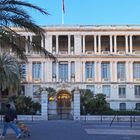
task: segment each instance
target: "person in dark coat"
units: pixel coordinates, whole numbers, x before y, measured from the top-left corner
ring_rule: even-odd
[[[1,137],[1,138],[5,138],[6,132],[7,134],[7,129],[10,128],[12,128],[16,135],[16,137],[17,139],[21,137],[21,132],[20,131],[15,124],[14,120],[17,119],[16,111],[15,110],[11,108],[10,104],[7,104],[6,107],[7,109],[4,116],[4,124],[3,131]]]

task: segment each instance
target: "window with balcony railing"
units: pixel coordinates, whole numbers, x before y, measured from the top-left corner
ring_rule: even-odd
[[[140,62],[135,62],[133,65],[133,78],[136,79],[140,79]]]
[[[26,81],[26,64],[25,63],[21,63],[20,66],[20,77],[22,82],[25,81]]]
[[[101,69],[102,79],[106,80],[107,82],[110,78],[110,66],[109,62],[103,62],[101,65]]]
[[[120,81],[124,81],[126,76],[125,67],[125,63],[123,62],[118,62],[117,65],[117,77]]]
[[[40,81],[41,77],[41,62],[33,62],[32,67],[32,77],[34,81]]]
[[[62,81],[68,81],[68,62],[59,62],[59,80]]]
[[[94,78],[94,62],[86,62],[85,67],[85,76],[87,80],[91,79],[91,82]]]

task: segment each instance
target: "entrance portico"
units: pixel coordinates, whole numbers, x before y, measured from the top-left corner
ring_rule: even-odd
[[[55,119],[59,120],[66,119],[72,119],[76,120],[80,118],[80,95],[79,90],[76,89],[73,94],[70,92],[68,91],[71,91],[67,89],[63,87],[64,88],[59,89],[57,92],[57,93],[53,99],[54,100],[50,100],[49,101],[48,96],[45,96],[43,95],[45,94],[49,94],[46,92],[42,92],[42,113],[41,113],[43,118],[49,119],[50,120]],[[47,103],[43,101],[46,101],[44,100],[48,101]],[[44,97],[46,98],[47,97],[47,99],[44,99]],[[46,111],[44,110],[45,108],[46,110]]]

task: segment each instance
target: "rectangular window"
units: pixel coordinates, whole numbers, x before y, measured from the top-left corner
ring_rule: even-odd
[[[106,79],[109,80],[110,78],[110,64],[107,62],[106,64],[105,62],[101,64],[101,67],[102,79]]]
[[[52,78],[56,78],[56,62],[52,62]]]
[[[32,69],[32,75],[34,80],[40,80],[41,78],[41,62],[33,62]]]
[[[124,85],[119,85],[119,98],[126,98],[126,86]]]
[[[86,88],[90,90],[93,94],[94,96],[95,92],[95,86],[93,85],[87,85]]]
[[[140,79],[140,62],[137,62],[133,64],[133,78],[138,79]]]
[[[86,74],[85,72],[86,76],[86,80],[87,79],[89,78],[94,79],[94,62],[86,62],[85,67]]]
[[[19,87],[18,94],[19,95],[25,96],[25,87],[26,86],[22,85]]]
[[[26,65],[27,64],[23,63],[21,64],[20,65],[20,73],[21,81],[26,81]]]
[[[121,62],[117,63],[117,78],[120,79],[125,80],[125,74],[126,76],[125,71],[125,63],[124,62]]]
[[[66,81],[68,80],[68,62],[60,62],[59,65],[59,80]]]
[[[135,85],[135,96],[136,98],[140,98],[140,85]]]
[[[73,62],[75,61],[71,62],[71,78],[75,78],[75,62]]]
[[[110,85],[103,85],[102,90],[103,94],[107,96],[105,97],[108,97],[109,99],[110,95]]]
[[[33,85],[33,98],[37,98],[40,99],[41,97],[41,93],[39,92],[39,88],[42,86],[38,85]]]
[[[120,110],[122,111],[126,110],[126,103],[120,103]]]

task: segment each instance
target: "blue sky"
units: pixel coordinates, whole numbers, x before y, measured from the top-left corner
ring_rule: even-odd
[[[131,25],[140,24],[140,0],[64,0],[65,1],[65,5],[64,24],[67,25]],[[33,18],[36,23],[40,25],[61,25],[62,22],[61,17],[62,14],[61,9],[62,11],[61,2],[62,0],[25,0],[27,1],[37,5],[47,10],[50,14],[49,16],[44,16],[36,12],[31,10],[29,11]]]

